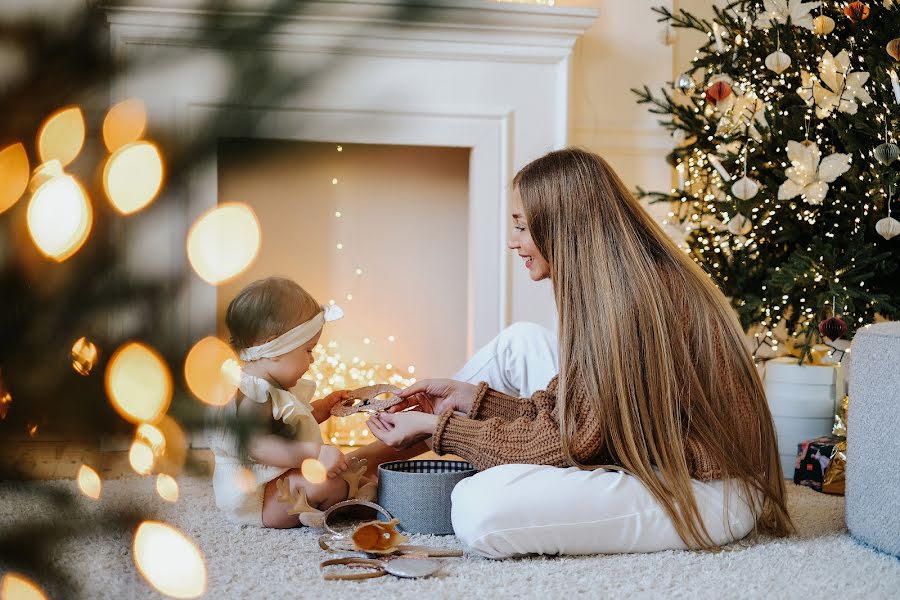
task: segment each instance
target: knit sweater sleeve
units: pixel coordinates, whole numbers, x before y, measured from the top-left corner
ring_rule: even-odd
[[[506,420],[513,420],[521,416],[530,415],[536,415],[540,409],[550,410],[554,409],[558,378],[554,377],[549,384],[547,389],[538,391],[530,398],[521,398],[508,395],[491,389],[485,381],[479,384],[475,399],[469,412],[468,417],[475,420],[485,420],[496,417]]]
[[[545,394],[532,403],[525,400],[519,416],[511,420],[505,420],[499,416],[480,420],[461,416],[449,410],[440,416],[433,439],[433,450],[438,454],[455,454],[467,460],[480,470],[503,464],[517,463],[550,465],[563,467],[569,464],[563,452],[559,421],[554,398]],[[575,394],[576,434],[569,445],[574,458],[580,462],[589,462],[600,453],[603,443],[601,426],[584,394]]]

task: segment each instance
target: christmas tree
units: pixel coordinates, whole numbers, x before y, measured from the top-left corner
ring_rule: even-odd
[[[900,86],[895,72],[900,55],[900,4],[889,0],[882,3],[784,0],[743,0],[715,8],[712,21],[664,8],[653,9],[672,27],[698,30],[708,36],[686,72],[658,95],[646,87],[634,91],[671,133],[676,146],[668,158],[678,174],[678,185],[668,193],[638,191],[644,198],[671,203],[670,222],[684,226],[686,250],[732,301],[744,327],[769,334],[782,322],[788,334],[805,341],[804,356],[820,337],[833,341],[880,317],[896,316],[900,294],[898,241],[890,239],[900,233],[900,222],[891,217],[891,198],[898,193],[898,148],[894,131],[900,119]]]

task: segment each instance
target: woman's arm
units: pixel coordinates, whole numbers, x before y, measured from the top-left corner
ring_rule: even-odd
[[[523,416],[535,417],[542,410],[550,411],[554,409],[558,377],[549,382],[548,389],[535,392],[531,398],[520,398],[502,393],[492,389],[484,382],[480,384],[471,408],[468,412],[468,418],[476,420],[486,420],[497,417],[507,421],[511,421]]]
[[[555,402],[550,402],[551,396],[545,393],[532,403],[527,401],[522,416],[508,421],[498,417],[482,420],[467,418],[448,409],[439,417],[422,413],[382,414],[369,420],[369,427],[378,438],[395,447],[404,447],[433,433],[433,450],[438,454],[455,454],[464,458],[481,470],[502,464],[518,463],[568,466],[568,461],[564,453]],[[602,427],[583,393],[575,394],[576,433],[570,448],[574,458],[580,462],[589,462],[596,458],[603,446]]]

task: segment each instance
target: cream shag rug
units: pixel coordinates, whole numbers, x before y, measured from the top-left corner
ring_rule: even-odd
[[[222,520],[214,507],[210,479],[180,478],[181,497],[177,504],[167,504],[155,494],[152,479],[126,479],[105,481],[101,501],[108,506],[135,506],[178,527],[201,547],[208,567],[208,598],[223,599],[283,598],[364,600],[454,598],[566,598],[722,598],[900,598],[900,560],[854,543],[844,525],[844,498],[825,495],[789,484],[790,509],[799,533],[783,540],[760,539],[742,541],[718,553],[675,551],[647,554],[576,557],[542,557],[496,561],[470,556],[460,559],[443,559],[443,572],[427,580],[399,580],[390,576],[360,582],[322,581],[317,564],[330,556],[317,547],[315,532],[306,529],[272,530],[236,527]],[[131,535],[96,535],[62,543],[54,553],[54,564],[72,573],[80,589],[77,596],[95,599],[160,598],[136,572],[131,557]],[[48,501],[35,498],[36,485],[75,490],[73,482],[56,481],[39,483],[0,483],[0,525],[3,529],[27,519],[50,519],[57,513]],[[455,537],[414,536],[414,543],[458,548]],[[64,596],[76,597],[71,589]]]

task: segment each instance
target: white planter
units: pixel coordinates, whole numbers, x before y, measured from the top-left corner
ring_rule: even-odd
[[[785,477],[789,478],[793,476],[798,443],[831,433],[836,404],[846,393],[842,365],[817,366],[797,364],[797,359],[793,357],[782,357],[767,361],[765,369],[765,386],[768,403],[774,419],[778,441],[779,453]]]

